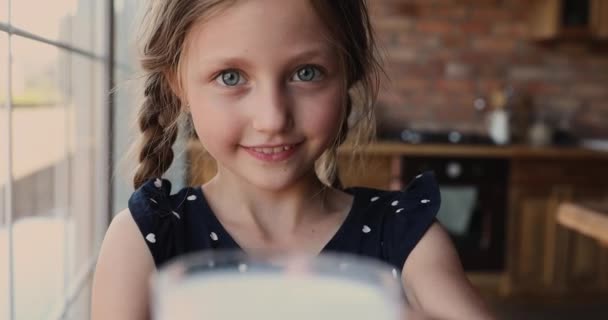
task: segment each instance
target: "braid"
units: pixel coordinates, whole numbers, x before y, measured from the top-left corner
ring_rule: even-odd
[[[180,115],[180,102],[178,97],[174,95],[169,86],[165,77],[162,72],[153,72],[146,79],[144,95],[145,99],[139,112],[138,117],[139,128],[142,134],[139,150],[139,163],[133,181],[134,187],[137,189],[144,183],[151,178],[160,177],[169,169],[174,157],[172,147],[177,138],[178,132],[178,127],[177,123]]]

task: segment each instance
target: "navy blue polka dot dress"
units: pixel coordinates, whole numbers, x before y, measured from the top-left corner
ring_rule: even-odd
[[[394,266],[397,270],[401,270],[407,257],[434,221],[440,206],[440,193],[433,173],[427,172],[416,177],[403,191],[388,191],[359,187],[348,188],[343,190],[354,197],[353,204],[347,217],[331,240],[327,243],[322,252],[334,252],[355,254],[377,258]],[[171,184],[168,180],[151,179],[134,192],[129,200],[129,209],[151,252],[157,267],[179,255],[202,250],[225,249],[240,249],[240,247],[223,227],[210,208],[200,187],[187,187],[171,195]]]

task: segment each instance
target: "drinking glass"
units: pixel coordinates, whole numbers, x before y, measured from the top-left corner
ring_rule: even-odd
[[[234,320],[239,319],[290,320],[335,320],[339,319],[360,320],[366,319],[391,320],[404,319],[405,298],[398,277],[387,264],[368,258],[343,254],[324,254],[317,256],[286,254],[246,254],[241,251],[208,251],[180,257],[165,265],[152,277],[152,311],[154,320]]]

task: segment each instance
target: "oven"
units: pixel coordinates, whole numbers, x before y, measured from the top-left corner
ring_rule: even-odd
[[[409,156],[401,158],[401,181],[406,184],[422,171],[433,171],[441,190],[442,202],[437,218],[451,236],[462,262],[465,271],[499,271],[504,269],[507,201],[508,197],[507,190],[509,171],[508,160],[495,158],[435,157],[428,156],[424,157]]]

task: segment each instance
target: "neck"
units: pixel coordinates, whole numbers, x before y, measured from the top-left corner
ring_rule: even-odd
[[[236,177],[228,172],[220,171],[211,181],[204,186],[205,192],[211,199],[215,206],[220,208],[222,212],[228,212],[221,217],[230,223],[242,226],[252,226],[261,233],[265,239],[279,241],[286,238],[295,233],[298,227],[319,217],[329,214],[336,209],[332,203],[330,194],[335,192],[320,181],[313,171],[289,187],[276,190],[259,188]]]

